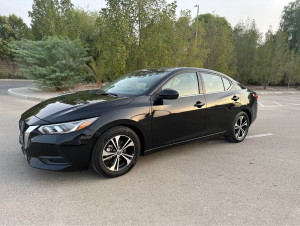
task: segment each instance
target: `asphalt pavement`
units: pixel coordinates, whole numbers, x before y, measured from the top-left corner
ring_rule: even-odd
[[[54,225],[68,224],[77,225],[211,225],[300,225],[300,94],[260,95],[258,117],[251,127],[247,138],[244,142],[237,144],[228,143],[222,138],[192,142],[139,158],[138,163],[131,172],[119,178],[109,179],[97,176],[92,170],[81,172],[71,172],[67,173],[38,170],[29,167],[21,152],[18,140],[18,120],[21,113],[38,102],[6,95],[9,88],[29,86],[29,82],[0,80],[0,225],[6,224],[17,225],[23,224]]]

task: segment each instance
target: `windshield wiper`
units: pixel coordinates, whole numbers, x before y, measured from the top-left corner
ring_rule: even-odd
[[[102,95],[109,96],[118,97],[118,95],[114,93],[102,92],[104,93],[99,93]]]

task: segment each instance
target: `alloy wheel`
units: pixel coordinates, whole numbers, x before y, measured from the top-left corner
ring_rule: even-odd
[[[234,126],[234,130],[235,136],[237,140],[241,140],[244,139],[244,138],[246,134],[248,123],[247,118],[242,115],[242,116],[239,117],[236,121]]]
[[[129,166],[132,161],[134,157],[135,151],[135,147],[134,143],[130,137],[123,135],[117,135],[112,138],[108,141],[104,147],[102,154],[102,160],[106,168],[111,171],[119,171],[123,170]]]

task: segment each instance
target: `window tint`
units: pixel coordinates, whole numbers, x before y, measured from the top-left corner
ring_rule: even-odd
[[[231,83],[229,82],[230,81],[225,78],[223,78],[223,82],[224,84],[225,90],[228,90],[231,85]]]
[[[199,94],[199,90],[198,83],[197,74],[195,73],[184,73],[179,75],[178,75],[171,79],[164,85],[162,89],[171,89],[176,90],[179,94],[179,96],[186,96]]]
[[[146,70],[139,70],[141,71],[136,71],[125,75],[101,88],[100,90],[104,92],[117,94],[128,95],[140,95],[147,92],[149,89],[165,76],[169,74],[171,72],[162,70],[161,71],[157,70],[156,71]]]
[[[204,81],[205,89],[206,87],[206,93],[220,92],[224,91],[224,87],[223,85],[222,78],[219,76],[211,74],[208,74],[202,73],[202,77]]]

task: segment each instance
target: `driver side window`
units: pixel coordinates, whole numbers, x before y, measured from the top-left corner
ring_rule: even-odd
[[[196,73],[184,73],[176,76],[169,80],[162,88],[162,90],[167,89],[171,89],[176,90],[179,94],[179,96],[187,96],[200,94],[199,93],[198,78]]]

